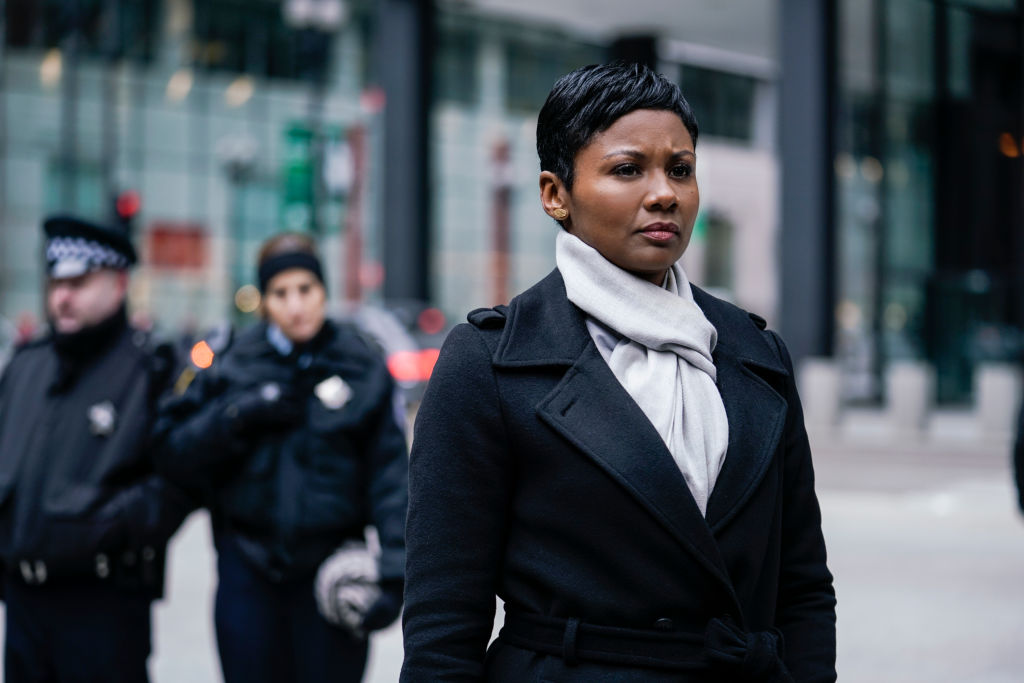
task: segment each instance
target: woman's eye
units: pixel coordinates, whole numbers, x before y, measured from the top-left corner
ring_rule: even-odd
[[[688,164],[679,164],[671,168],[670,173],[671,176],[677,178],[685,178],[690,177],[693,173],[692,167]]]
[[[635,164],[621,164],[611,169],[611,172],[616,175],[629,176],[640,175],[640,167]]]
[[[621,176],[634,176],[639,174],[639,168],[637,165],[629,163],[630,164],[622,164],[613,168],[613,174]]]

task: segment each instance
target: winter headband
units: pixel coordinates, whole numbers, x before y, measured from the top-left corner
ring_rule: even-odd
[[[260,292],[265,293],[270,280],[275,276],[283,271],[295,268],[305,269],[313,273],[321,283],[325,285],[320,260],[315,256],[307,252],[292,251],[274,255],[267,259],[259,266],[258,273]]]

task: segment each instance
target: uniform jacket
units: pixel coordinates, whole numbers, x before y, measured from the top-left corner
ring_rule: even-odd
[[[713,357],[729,425],[729,447],[704,520],[661,437],[611,372],[587,332],[584,314],[569,302],[557,270],[503,308],[478,311],[452,332],[443,348],[417,417],[411,458],[404,627],[406,655],[401,681],[540,681],[561,681],[740,681],[702,664],[688,673],[563,659],[514,646],[500,636],[485,656],[494,618],[495,593],[504,601],[507,614],[538,615],[604,626],[703,635],[711,619],[726,618],[747,634],[775,630],[784,638],[784,663],[795,681],[835,681],[835,600],[823,542],[810,453],[789,357],[780,340],[745,312],[694,287],[695,300],[719,333]]]
[[[73,375],[63,373],[52,339],[46,338],[21,348],[6,368],[0,386],[0,552],[5,565],[29,583],[96,579],[158,595],[162,589],[165,544],[193,506],[190,498],[155,474],[149,446],[158,395],[166,383],[168,358],[153,351],[143,333],[124,327],[104,348],[81,365]]]
[[[394,386],[383,359],[351,329],[328,322],[301,363],[296,354],[284,356],[268,342],[265,322],[244,330],[207,370],[202,371],[183,394],[164,405],[158,430],[161,445],[157,459],[161,471],[182,485],[205,490],[219,543],[229,535],[251,562],[273,580],[312,576],[321,562],[348,538],[362,538],[366,524],[376,526],[382,548],[381,567],[382,581],[400,579],[404,574],[404,520],[407,501],[407,451],[403,430],[395,420]],[[256,391],[267,382],[276,383],[289,393],[298,395],[305,412],[300,422],[285,430],[238,435],[226,431],[228,407],[243,393]],[[316,385],[339,377],[350,393],[342,406],[330,408],[316,395]]]

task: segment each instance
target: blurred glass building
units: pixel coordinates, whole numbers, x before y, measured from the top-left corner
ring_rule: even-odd
[[[1019,0],[637,0],[626,3],[567,0],[0,0],[0,316],[41,315],[41,217],[58,209],[130,222],[145,262],[133,280],[132,306],[169,330],[204,326],[225,318],[240,319],[259,302],[251,287],[255,247],[280,229],[310,230],[321,237],[334,302],[433,303],[457,321],[471,308],[504,302],[552,269],[555,226],[539,209],[534,131],[537,112],[556,77],[577,66],[618,57],[648,62],[679,82],[699,117],[702,209],[686,266],[693,280],[768,318],[787,337],[795,356],[833,355],[844,367],[844,395],[851,401],[878,401],[887,362],[905,357],[932,362],[938,371],[940,399],[966,399],[975,362],[1016,354],[1022,322],[1021,145],[1021,12]]]
[[[5,0],[2,67],[0,71],[2,246],[0,250],[0,313],[40,312],[41,257],[40,218],[54,211],[69,211],[101,219],[130,221],[144,264],[134,282],[134,306],[169,326],[204,324],[230,313],[236,289],[252,280],[255,247],[267,236],[284,227],[322,233],[329,251],[334,250],[353,180],[342,157],[357,132],[367,139],[375,134],[373,113],[359,97],[365,91],[369,9],[349,3],[324,3],[333,11],[289,14],[280,2],[224,0]],[[321,163],[329,172],[313,174],[313,163]]]
[[[456,319],[473,307],[503,302],[553,268],[554,224],[539,210],[534,129],[537,112],[555,79],[572,68],[622,55],[652,61],[683,84],[700,113],[705,154],[705,212],[692,267],[707,270],[707,282],[728,295],[734,290],[758,311],[774,307],[771,258],[753,259],[769,280],[733,263],[745,238],[771,251],[777,189],[774,153],[774,46],[771,3],[757,2],[761,19],[734,36],[716,13],[670,21],[704,42],[632,32],[629,27],[658,21],[665,4],[651,0],[594,16],[583,2],[563,3],[552,16],[546,3],[321,0],[5,0],[0,72],[0,226],[0,313],[12,318],[22,312],[41,313],[41,217],[56,210],[130,221],[144,258],[134,282],[133,306],[169,328],[204,325],[255,306],[251,284],[255,248],[263,238],[280,229],[312,230],[323,239],[335,301],[418,300],[432,302]],[[751,185],[743,202],[728,201],[740,184],[734,165]],[[723,40],[704,40],[699,24],[712,25]]]
[[[830,97],[832,154],[831,269],[835,334],[831,348],[843,364],[848,399],[875,400],[882,394],[879,378],[887,363],[904,359],[928,361],[935,369],[938,401],[955,403],[969,399],[975,367],[985,361],[1019,361],[1024,319],[1024,191],[1022,183],[1024,24],[1019,0],[838,0],[828,21],[834,25],[835,53],[828,58],[834,73],[827,86]]]

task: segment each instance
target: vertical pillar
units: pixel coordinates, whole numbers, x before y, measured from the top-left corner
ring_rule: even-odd
[[[116,179],[119,149],[117,134],[120,129],[118,118],[118,110],[120,79],[119,69],[123,55],[121,36],[122,9],[120,0],[105,0],[102,11],[103,31],[102,40],[105,60],[102,77],[101,126],[101,177],[104,199],[113,205],[120,190]],[[111,206],[109,219],[117,220],[117,211]]]
[[[7,125],[6,54],[6,0],[0,0],[0,256],[0,282],[0,311],[8,310],[13,279],[10,274],[12,267],[8,257],[12,252],[10,233],[11,229],[8,224],[9,216],[7,209],[7,182],[6,178],[7,158]]]
[[[779,124],[781,172],[781,199],[780,262],[781,268],[780,327],[795,360],[808,356],[832,355],[833,349],[833,311],[835,298],[833,196],[833,148],[832,133],[835,69],[835,0],[783,0],[780,4],[780,55],[781,75],[779,105]]]
[[[376,61],[378,82],[386,94],[383,169],[383,233],[384,295],[386,299],[430,300],[429,273],[430,211],[428,179],[431,171],[428,140],[431,97],[435,9],[431,0],[379,0],[376,33]]]
[[[61,103],[60,150],[59,156],[61,169],[60,201],[61,209],[65,211],[78,211],[77,205],[78,159],[78,64],[81,18],[81,9],[79,0],[70,0],[65,10],[65,32],[61,40]]]
[[[615,39],[610,46],[610,55],[612,60],[618,60],[643,64],[652,69],[658,70],[658,62],[657,41],[654,35],[624,35]]]

